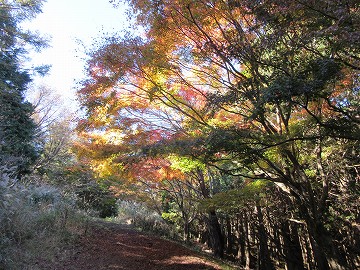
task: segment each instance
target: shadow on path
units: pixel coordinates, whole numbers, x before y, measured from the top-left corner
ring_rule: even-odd
[[[89,232],[81,238],[78,246],[75,250],[73,255],[67,260],[57,265],[53,269],[73,270],[78,269],[92,269],[96,270],[103,269],[146,270],[171,270],[194,269],[220,270],[222,268],[216,264],[208,261],[195,252],[188,249],[176,243],[153,236],[140,233],[124,225],[103,222],[99,222],[95,225],[90,227]]]

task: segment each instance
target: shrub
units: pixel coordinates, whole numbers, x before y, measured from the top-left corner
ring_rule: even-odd
[[[172,239],[179,239],[179,235],[174,226],[172,226],[166,222],[164,220],[157,212],[151,209],[144,204],[136,202],[128,201],[119,201],[118,204],[119,213],[117,218],[123,221],[126,220],[130,221],[134,226],[144,231],[152,232],[158,235],[166,237]]]
[[[90,184],[79,185],[76,191],[77,199],[77,203],[78,207],[87,211],[91,213],[91,211],[95,211],[98,216],[102,218],[113,217],[117,215],[117,209],[116,198],[105,188],[96,183],[88,183]]]

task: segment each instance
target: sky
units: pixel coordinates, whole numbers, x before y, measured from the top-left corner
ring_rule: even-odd
[[[98,39],[105,34],[118,32],[129,27],[129,23],[125,14],[125,7],[120,5],[118,8],[114,8],[109,2],[109,0],[47,0],[43,7],[43,13],[39,14],[34,20],[26,23],[23,27],[33,31],[38,31],[42,34],[51,37],[50,47],[42,50],[40,53],[30,53],[30,66],[36,66],[46,64],[52,65],[50,72],[46,77],[34,77],[34,85],[44,85],[48,87],[61,95],[66,102],[74,103],[76,88],[76,82],[84,78],[85,56],[86,49],[89,49],[96,39]]]

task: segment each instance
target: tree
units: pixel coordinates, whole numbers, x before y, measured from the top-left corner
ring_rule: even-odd
[[[356,228],[348,225],[349,219],[357,224],[354,218],[358,212],[357,207],[340,207],[341,194],[347,194],[346,198],[358,198],[358,182],[359,116],[358,44],[359,8],[357,1],[345,1],[337,2],[324,0],[313,2],[272,0],[268,1],[139,1],[130,1],[138,23],[147,31],[144,38],[111,39],[95,52],[89,62],[90,80],[86,82],[80,94],[88,111],[88,127],[101,128],[112,126],[122,115],[108,102],[132,105],[129,99],[124,99],[129,93],[146,101],[146,108],[160,106],[169,108],[181,115],[180,131],[132,146],[125,156],[130,158],[161,156],[173,153],[198,159],[224,173],[240,177],[246,180],[266,180],[275,184],[275,190],[284,196],[278,203],[285,201],[291,215],[284,218],[291,222],[304,224],[303,233],[308,244],[306,253],[316,261],[308,267],[329,269],[329,258],[343,266],[350,267],[358,258],[353,245],[345,249],[338,244],[339,239],[348,242],[346,234],[333,236],[342,226],[346,226],[355,244],[358,240],[355,235]],[[270,240],[266,235],[266,227],[258,227],[255,231],[262,235],[260,241],[259,265],[269,264],[269,253],[263,249]],[[266,220],[261,205],[256,205],[257,216],[256,221]],[[110,119],[106,124],[94,121],[95,119]],[[335,212],[344,214],[334,222]],[[290,238],[300,233],[294,229]],[[345,218],[345,213],[355,214]],[[123,143],[117,150],[122,152]],[[140,119],[147,119],[144,113]]]
[[[28,71],[24,70],[21,65],[22,57],[25,52],[23,48],[25,44],[29,44],[38,48],[44,45],[44,41],[35,35],[22,31],[19,25],[23,20],[31,18],[41,11],[41,6],[43,1],[6,1],[4,0],[0,2],[0,29],[1,33],[0,54],[0,113],[0,156],[1,162],[12,160],[12,165],[17,167],[17,176],[24,174],[29,168],[30,164],[36,160],[38,153],[37,147],[34,143],[35,125],[30,117],[32,113],[33,109],[32,105],[24,100],[24,93],[31,79]]]
[[[27,94],[27,98],[33,105],[34,110],[31,116],[36,125],[35,135],[34,141],[41,151],[40,155],[36,162],[32,165],[33,171],[42,174],[51,173],[58,173],[75,162],[75,156],[73,153],[72,148],[75,138],[75,126],[71,126],[73,121],[74,123],[75,113],[71,113],[71,108],[61,107],[61,98],[50,89],[44,86],[41,86],[30,90]]]

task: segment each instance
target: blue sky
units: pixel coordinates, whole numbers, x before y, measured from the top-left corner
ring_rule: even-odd
[[[26,23],[24,27],[34,31],[36,30],[43,34],[51,37],[50,47],[44,50],[40,53],[32,53],[28,56],[32,59],[30,64],[35,66],[49,63],[52,67],[50,74],[43,78],[35,78],[34,85],[45,85],[62,95],[64,99],[70,102],[75,99],[75,82],[84,78],[83,71],[85,63],[84,61],[86,48],[90,48],[94,41],[107,33],[119,32],[129,26],[125,13],[125,7],[114,8],[107,0],[48,0],[43,7],[43,13],[38,15],[35,19],[28,23]]]

